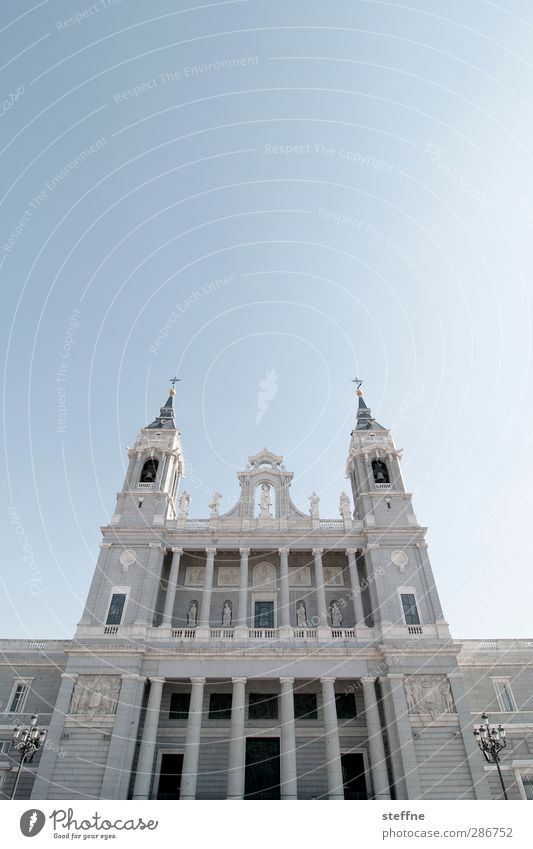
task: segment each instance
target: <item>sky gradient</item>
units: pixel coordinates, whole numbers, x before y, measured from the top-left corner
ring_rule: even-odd
[[[366,402],[404,451],[403,472],[419,521],[428,528],[429,555],[453,637],[533,637],[530,596],[532,559],[528,529],[533,511],[531,356],[533,25],[533,10],[527,2],[412,2],[240,0],[220,3],[103,1],[97,3],[13,0],[0,8],[2,56],[0,279],[2,283],[3,429],[2,637],[70,637],[79,619],[98,555],[99,527],[109,521],[137,430],[153,419],[167,395],[169,377],[179,375],[175,407],[184,445],[192,517],[204,517],[212,490],[223,492],[222,510],[229,510],[238,495],[236,472],[263,446],[283,455],[293,473],[292,500],[306,512],[311,491],[320,493],[322,517],[336,517],[355,408],[351,378],[362,376]],[[262,390],[270,399],[257,410]]]

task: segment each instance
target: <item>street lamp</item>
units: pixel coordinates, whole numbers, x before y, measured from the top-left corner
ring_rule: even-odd
[[[43,745],[47,735],[47,731],[38,727],[37,724],[38,717],[35,713],[31,718],[31,722],[30,726],[16,726],[13,733],[13,747],[20,753],[20,761],[14,785],[10,799],[14,799],[24,764],[31,761],[34,755]]]
[[[507,743],[505,730],[501,724],[496,727],[490,727],[487,713],[483,713],[481,717],[482,723],[473,732],[478,745],[484,756],[487,762],[495,764],[497,768],[503,793],[504,799],[509,800],[506,791],[500,766],[500,751],[506,747]]]

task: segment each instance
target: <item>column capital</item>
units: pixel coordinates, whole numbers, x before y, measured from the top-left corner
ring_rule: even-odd
[[[365,676],[361,676],[361,681],[363,685],[368,684],[366,685],[371,685],[375,683],[376,679],[374,676],[368,675],[363,675]]]
[[[282,555],[288,555],[290,550],[288,546],[283,546],[278,549],[279,554]]]
[[[191,677],[190,680],[193,685],[195,684],[199,684],[203,685],[207,682],[205,677]]]
[[[345,550],[347,555],[353,555],[355,556],[358,550],[356,547],[347,547]]]
[[[313,548],[312,551],[313,556],[317,557],[322,555],[324,549],[321,547],[316,547],[318,548]]]
[[[232,677],[232,683],[244,683],[244,685],[247,681],[247,678],[245,677]]]
[[[213,557],[216,553],[216,546],[209,546],[205,548],[206,553],[208,556],[212,555]]]
[[[335,676],[323,676],[319,679],[321,683],[334,683],[336,679]]]
[[[151,549],[161,549],[161,551],[164,547],[160,542],[156,543],[152,543],[154,542],[150,543],[149,542],[148,547]]]
[[[292,685],[294,682],[294,677],[280,677],[280,682],[283,686],[283,684],[288,684]]]
[[[238,549],[241,556],[249,556],[251,549],[248,547],[242,547]]]
[[[151,684],[164,684],[166,680],[165,677],[153,676],[149,676],[149,680]]]
[[[184,550],[183,547],[177,546],[179,547],[172,546],[171,551],[176,554],[182,555]]]

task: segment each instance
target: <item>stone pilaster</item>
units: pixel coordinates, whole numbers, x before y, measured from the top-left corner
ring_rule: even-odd
[[[227,792],[226,799],[243,799],[244,793],[246,740],[245,735],[245,717],[246,703],[245,698],[246,678],[232,678],[233,687],[231,717],[230,740]]]
[[[245,547],[239,549],[240,555],[239,592],[237,621],[235,629],[235,634],[236,638],[246,639],[248,635],[248,605],[249,559],[250,549]]]
[[[206,679],[202,677],[191,678],[192,687],[184,752],[180,796],[181,800],[193,800],[196,796],[196,791],[201,732],[204,687]]]
[[[344,789],[340,750],[340,746],[334,685],[335,677],[324,677],[320,679],[322,688],[322,709],[324,721],[324,739],[326,751],[326,761],[328,784],[328,799],[333,800],[344,799]]]
[[[172,547],[173,556],[168,581],[161,626],[169,628],[172,626],[172,617],[175,601],[177,588],[180,559],[184,549],[180,547]]]
[[[49,787],[52,782],[54,769],[60,749],[61,738],[63,734],[65,719],[68,713],[71,698],[77,674],[61,673],[61,683],[49,727],[46,741],[40,757],[40,762],[30,798],[43,800],[48,798]]]
[[[358,573],[355,548],[347,548],[346,551],[348,561],[351,589],[351,593],[354,612],[355,622],[356,626],[366,627],[364,614],[359,577]]]
[[[165,679],[160,677],[150,677],[150,689],[143,730],[133,794],[133,799],[145,800],[149,798],[153,769],[162,693]]]
[[[146,680],[137,674],[124,673],[122,677],[121,688],[108,753],[101,791],[101,799],[114,799],[127,798],[126,794],[130,776],[131,765],[127,757],[131,747],[132,738],[135,743],[137,723],[140,713],[140,705],[137,700],[138,694],[139,682]]]
[[[375,678],[366,675],[362,680],[363,691],[369,750],[370,766],[374,796],[377,800],[386,800],[391,798],[383,736],[375,689]]]
[[[283,547],[279,549],[280,561],[280,609],[279,613],[280,617],[280,636],[286,638],[292,636],[292,630],[290,618],[289,570],[288,562],[289,554],[289,547]]]
[[[296,735],[295,730],[294,699],[293,690],[294,678],[282,677],[280,681],[281,687],[281,728],[280,751],[281,795],[282,800],[297,800]]]
[[[214,569],[214,562],[216,551],[215,547],[211,546],[206,548],[206,557],[205,576],[201,602],[198,626],[196,636],[198,638],[209,639],[209,632],[212,593]]]

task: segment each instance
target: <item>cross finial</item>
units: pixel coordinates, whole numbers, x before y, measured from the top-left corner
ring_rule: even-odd
[[[352,382],[356,384],[356,389],[359,390],[362,384],[363,380],[357,377],[350,382]]]
[[[180,379],[176,377],[174,377],[170,379],[170,382],[174,388],[176,382],[180,382]]]

